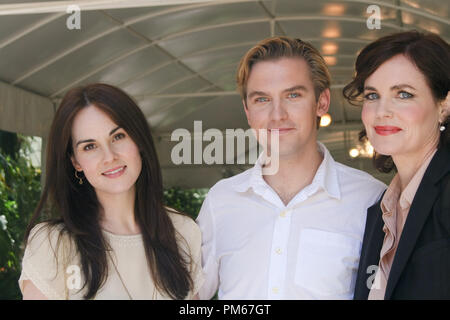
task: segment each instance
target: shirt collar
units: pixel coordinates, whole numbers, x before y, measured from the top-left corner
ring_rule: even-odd
[[[338,176],[335,162],[328,150],[321,142],[317,142],[319,152],[323,155],[323,159],[313,179],[312,183],[305,188],[310,188],[316,190],[321,187],[329,196],[337,199],[341,198]],[[268,186],[262,175],[262,165],[265,159],[265,152],[262,152],[258,158],[254,166],[250,170],[249,178],[234,186],[234,189],[239,192],[246,192],[251,188],[255,191],[266,189]]]
[[[390,184],[382,200],[381,204],[381,208],[383,213],[393,212],[398,202],[402,210],[408,209],[411,205],[418,188],[426,170],[429,164],[437,150],[438,149],[434,149],[425,159],[408,184],[402,192],[401,191],[400,178],[398,174],[395,175]]]
[[[263,187],[266,183],[263,178],[262,173],[262,165],[265,161],[266,157],[265,150],[259,156],[253,167],[249,169],[249,177],[240,183],[236,184],[234,187],[235,190],[239,192],[246,192],[249,188],[257,189]]]
[[[394,212],[398,200],[400,196],[400,189],[401,189],[399,176],[396,174],[389,185],[388,188],[385,193],[381,202],[381,208],[384,215]]]

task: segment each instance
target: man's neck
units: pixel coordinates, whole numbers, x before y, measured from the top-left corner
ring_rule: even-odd
[[[278,194],[284,205],[287,205],[293,197],[305,187],[311,184],[318,169],[323,159],[323,157],[317,149],[317,143],[306,149],[293,155],[285,156],[280,156],[279,163],[279,167],[277,173],[273,175],[264,175],[263,178],[274,191]]]

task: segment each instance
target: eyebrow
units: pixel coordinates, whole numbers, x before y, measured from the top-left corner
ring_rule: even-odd
[[[373,87],[369,86],[365,86],[364,89],[364,91],[368,90],[373,91],[378,91]]]
[[[397,90],[405,88],[409,88],[415,90],[416,90],[413,86],[406,84],[397,84],[399,85],[395,85],[390,88],[392,90]],[[365,86],[364,89],[365,90],[378,91],[373,87],[369,86]]]
[[[88,139],[84,140],[81,140],[76,143],[76,147],[77,146],[82,143],[92,142],[96,142],[95,141],[94,139]],[[116,132],[116,131],[122,127],[119,126],[115,128],[110,131],[109,136],[110,136]]]
[[[308,91],[306,87],[302,85],[297,85],[284,90],[282,91],[285,92],[290,92],[294,91],[299,90],[307,92]],[[255,96],[259,96],[270,95],[262,91],[252,91],[252,92],[248,94],[247,98],[249,99]]]
[[[255,96],[263,96],[268,95],[268,94],[262,91],[252,91],[249,95],[248,93],[247,99],[249,99]]]
[[[301,85],[299,85],[283,90],[283,92],[290,92],[294,91],[299,90],[307,92],[308,90],[305,86]]]
[[[392,87],[391,86],[391,90],[396,90],[405,88],[409,88],[415,90],[416,90],[413,86],[406,84],[398,84],[400,85],[396,85]]]

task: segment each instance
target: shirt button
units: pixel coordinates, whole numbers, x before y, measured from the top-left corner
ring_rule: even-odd
[[[274,251],[279,255],[283,254],[282,253],[282,252],[281,248],[278,248]]]
[[[279,290],[278,287],[274,287],[273,286],[272,291],[274,294],[278,294]]]

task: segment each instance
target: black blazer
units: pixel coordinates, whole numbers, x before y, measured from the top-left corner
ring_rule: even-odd
[[[430,163],[419,186],[410,208],[399,242],[388,279],[385,295],[385,299],[450,299],[450,148],[444,147],[438,149]],[[382,245],[384,238],[382,214],[380,201],[368,209],[367,219],[355,289],[354,299],[360,300],[368,298],[369,292],[367,282],[373,279],[375,272],[372,266],[378,266]]]

